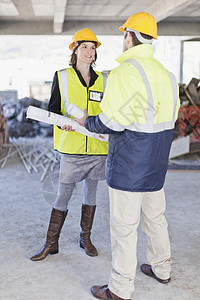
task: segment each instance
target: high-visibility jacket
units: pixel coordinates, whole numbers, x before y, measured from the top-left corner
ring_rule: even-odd
[[[123,53],[117,60],[121,64],[109,74],[105,95],[101,103],[102,113],[97,117],[90,117],[86,120],[85,125],[87,129],[93,132],[104,133],[110,133],[109,144],[109,150],[107,162],[107,182],[110,187],[121,190],[139,192],[157,191],[163,187],[168,164],[169,153],[173,137],[175,121],[176,121],[180,104],[177,81],[173,74],[167,71],[158,61],[153,58],[153,50],[151,46],[143,44],[131,48]]]
[[[80,81],[78,76],[74,68],[69,68],[57,71],[58,81],[61,100],[61,114],[66,115],[71,118],[74,118],[66,114],[67,109],[70,104],[73,103],[82,109],[87,109],[89,115],[98,115],[101,111],[99,104],[103,96],[105,82],[107,78],[107,75],[100,72],[95,71],[98,76],[94,83],[94,85],[88,88],[84,86]],[[72,154],[97,155],[107,155],[108,151],[108,143],[100,141],[90,137],[81,134],[77,132],[67,132],[58,128],[57,126],[54,126],[54,149],[62,153]]]

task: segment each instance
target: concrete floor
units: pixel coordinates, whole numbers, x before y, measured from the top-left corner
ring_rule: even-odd
[[[60,241],[60,254],[49,256],[43,261],[33,262],[28,258],[41,248],[44,241],[53,199],[56,187],[57,171],[47,177],[44,183],[40,182],[41,173],[28,174],[19,159],[16,158],[8,161],[4,169],[0,169],[0,296],[0,300],[90,300],[95,299],[90,293],[90,287],[94,284],[107,284],[110,272],[111,262],[109,227],[109,204],[107,187],[105,181],[99,183],[98,190],[98,206],[92,236],[93,241],[99,252],[99,256],[92,258],[86,255],[83,250],[79,248],[79,230],[80,210],[82,198],[82,184],[78,184],[71,201],[69,214],[63,229]],[[165,187],[167,199],[167,210],[166,214],[169,224],[169,232],[171,241],[173,266],[171,283],[163,285],[141,273],[139,265],[146,262],[146,239],[139,227],[138,257],[138,265],[135,282],[135,290],[132,296],[131,300],[145,300],[149,299],[160,300],[200,300],[200,294],[200,172],[168,171]]]

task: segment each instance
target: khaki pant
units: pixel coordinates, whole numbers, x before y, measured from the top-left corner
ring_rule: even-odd
[[[140,220],[140,212],[142,211],[143,218],[142,227],[146,235],[148,240],[147,259],[155,274],[162,279],[170,278],[171,264],[170,256],[171,258],[170,245],[168,231],[168,225],[164,214],[166,206],[165,199],[164,189],[154,192],[129,192],[113,189],[109,187],[110,203],[110,227],[111,235],[112,257],[112,268],[111,277],[109,283],[109,289],[118,296],[125,299],[130,299],[130,296],[134,289],[134,282],[137,263],[137,230]]]

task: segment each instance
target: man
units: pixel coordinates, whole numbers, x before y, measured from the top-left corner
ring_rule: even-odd
[[[157,24],[153,16],[143,12],[132,15],[119,30],[124,31],[123,54],[116,59],[121,64],[110,73],[105,93],[101,104],[102,114],[88,117],[85,111],[85,117],[77,121],[93,132],[110,134],[106,177],[109,188],[110,202],[110,223],[112,254],[112,270],[109,284],[104,286],[92,286],[91,291],[96,298],[103,299],[113,299],[122,300],[129,299],[134,289],[134,281],[137,263],[136,251],[137,247],[137,230],[140,220],[140,214],[142,210],[143,220],[143,229],[147,236],[148,242],[147,256],[149,264],[144,264],[140,267],[143,273],[154,278],[163,284],[170,282],[171,262],[171,256],[167,222],[164,215],[165,207],[165,197],[163,187],[168,164],[168,159],[173,136],[174,126],[180,104],[178,93],[178,86],[174,75],[167,71],[158,61],[153,58],[153,51],[151,46],[152,40],[157,38]]]

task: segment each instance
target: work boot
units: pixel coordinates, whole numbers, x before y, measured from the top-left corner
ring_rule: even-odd
[[[111,299],[118,300],[132,300],[130,299],[125,299],[118,296],[113,293],[109,290],[108,285],[100,286],[94,285],[96,286],[92,286],[91,291],[92,295],[97,298],[99,299],[103,299],[107,300]]]
[[[96,206],[86,205],[87,204],[82,204],[82,210],[81,221],[80,225],[82,229],[82,230],[80,234],[80,247],[84,249],[85,249],[86,254],[90,256],[97,256],[98,254],[98,253],[95,247],[91,242],[90,238],[93,221],[96,208]]]
[[[65,211],[61,211],[54,208],[53,207],[51,214],[47,235],[46,241],[44,245],[40,251],[30,258],[31,260],[36,261],[42,260],[45,259],[48,254],[57,254],[59,251],[58,242],[61,230],[68,212],[68,209],[65,213]]]

